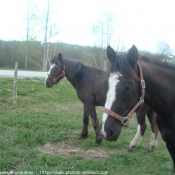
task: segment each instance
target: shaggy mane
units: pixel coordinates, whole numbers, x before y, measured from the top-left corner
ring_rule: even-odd
[[[173,64],[169,62],[160,60],[160,59],[152,57],[154,58],[152,58],[144,56],[143,56],[139,59],[144,61],[146,61],[144,62],[150,63],[154,65],[159,66],[163,68],[166,68],[175,70],[175,64]]]
[[[85,63],[80,60],[71,59],[63,57],[63,59],[66,63],[66,59],[70,60],[68,61],[74,63],[80,62],[82,66],[88,68],[88,69],[92,69],[98,74],[104,73],[105,71],[104,70],[94,66],[92,66],[87,63]],[[56,55],[52,57],[50,61],[51,64],[58,63],[58,56]]]

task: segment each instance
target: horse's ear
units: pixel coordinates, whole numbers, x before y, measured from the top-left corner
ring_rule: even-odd
[[[129,60],[128,60],[132,67],[134,68],[136,63],[137,63],[138,59],[138,51],[135,45],[133,45],[130,49],[128,53],[129,57]]]
[[[61,64],[63,62],[63,58],[61,53],[58,54],[58,59],[60,62]]]
[[[111,64],[116,60],[117,55],[113,48],[109,46],[108,46],[106,51],[107,53],[108,60],[109,60]]]

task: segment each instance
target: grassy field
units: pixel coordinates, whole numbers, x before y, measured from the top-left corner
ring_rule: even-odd
[[[44,79],[18,79],[18,89],[17,108],[13,110],[13,99],[12,97],[13,79],[0,78],[0,174],[7,174],[7,172],[19,174],[85,174],[103,174],[107,173],[111,175],[169,175],[173,174],[173,163],[167,150],[164,143],[159,135],[159,142],[153,153],[147,153],[150,137],[150,127],[149,123],[144,137],[137,147],[135,147],[132,153],[127,153],[126,148],[135,134],[137,125],[135,116],[132,119],[129,128],[123,128],[120,136],[117,142],[108,142],[104,140],[100,145],[95,145],[95,136],[91,121],[89,127],[89,134],[88,138],[82,141],[77,139],[82,129],[82,122],[83,106],[76,96],[76,92],[67,80],[63,80],[56,86],[51,89],[47,89],[43,83]],[[101,122],[102,108],[98,106],[97,110],[99,119]]]

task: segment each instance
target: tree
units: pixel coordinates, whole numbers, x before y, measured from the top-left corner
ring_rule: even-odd
[[[25,69],[29,68],[28,67],[28,59],[29,45],[29,41],[34,39],[35,38],[35,34],[33,34],[37,31],[34,31],[32,25],[33,27],[33,23],[37,24],[36,23],[36,13],[34,9],[35,9],[36,5],[35,3],[34,5],[34,2],[30,0],[28,0],[26,6],[26,36],[25,51]]]
[[[94,45],[96,46],[100,46],[102,48],[107,47],[105,46],[110,45],[111,37],[114,31],[114,24],[117,20],[116,16],[112,13],[107,12],[103,12],[101,16],[101,20],[100,18],[94,25],[92,30],[94,37]]]
[[[116,40],[116,43],[117,47],[116,52],[124,52],[124,51],[126,48],[124,42],[119,38],[120,39]]]
[[[95,23],[92,29],[92,31],[94,38],[94,52],[97,52],[95,48],[99,47],[101,48],[100,65],[97,66],[99,66],[103,68],[104,62],[104,61],[106,57],[104,57],[104,51],[103,49],[110,45],[111,40],[115,25],[114,24],[116,23],[117,19],[116,15],[114,13],[110,13],[106,11],[107,12],[103,12],[100,19]],[[97,59],[95,56],[95,63],[97,64]],[[96,55],[95,53],[93,54]]]
[[[165,60],[167,56],[171,56],[172,55],[172,51],[169,44],[164,41],[159,41],[157,44],[157,52],[160,56],[160,59]]]
[[[48,54],[49,56],[50,40],[51,38],[59,33],[59,31],[57,27],[56,23],[54,23],[54,18],[53,20],[52,15],[55,15],[56,12],[54,12],[58,10],[55,9],[54,11],[53,7],[55,7],[51,1],[52,0],[46,0],[45,3],[46,7],[44,11],[43,10],[43,15],[41,19],[41,21],[43,28],[44,33],[43,50],[44,51],[43,58],[43,71],[46,71],[47,67],[47,63],[49,63],[49,58]]]

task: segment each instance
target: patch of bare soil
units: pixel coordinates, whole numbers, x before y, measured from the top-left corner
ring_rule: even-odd
[[[48,143],[43,146],[40,146],[39,149],[42,152],[47,154],[56,155],[60,155],[60,156],[65,158],[69,158],[73,156],[81,156],[82,159],[101,159],[105,158],[109,156],[113,153],[115,153],[115,151],[108,150],[103,148],[95,148],[87,150],[84,150],[74,145],[70,145],[64,141],[60,141],[62,142],[52,143]]]
[[[2,103],[6,103],[6,100],[2,98],[0,98],[0,102]]]
[[[69,112],[67,113],[72,112],[77,112],[83,115],[83,104],[80,102],[75,102],[71,103],[61,102],[63,103],[59,103],[59,105],[60,111]]]

